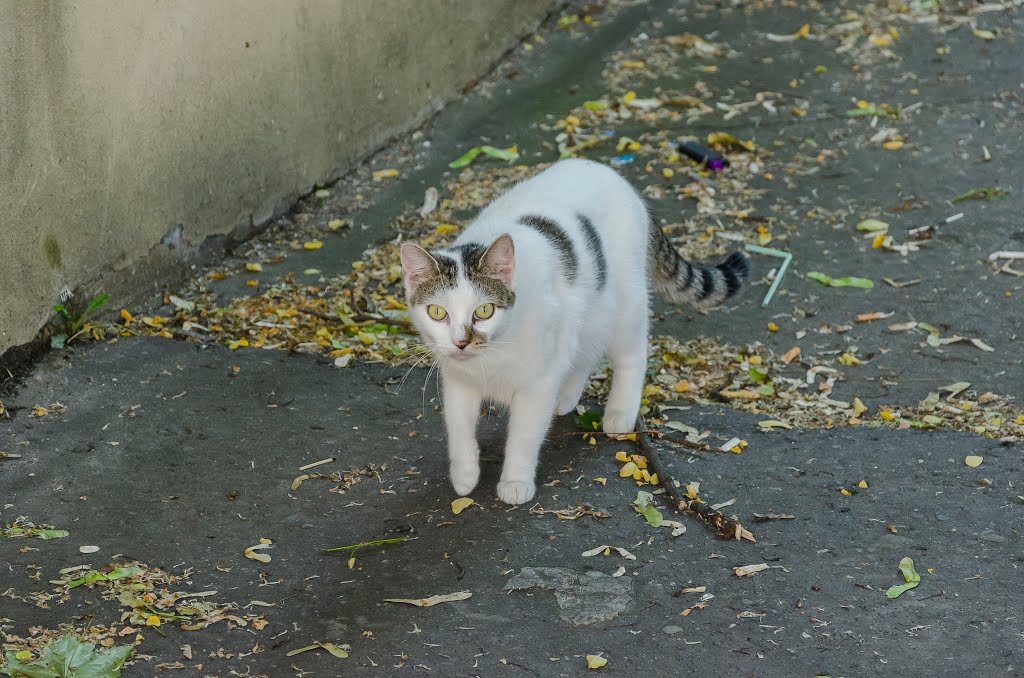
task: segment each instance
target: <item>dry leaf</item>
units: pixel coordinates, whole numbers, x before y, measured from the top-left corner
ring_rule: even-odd
[[[449,594],[438,595],[434,595],[427,598],[417,599],[412,599],[394,598],[384,599],[385,602],[400,603],[408,604],[421,607],[430,607],[441,603],[454,602],[469,599],[473,594],[468,591],[462,591]]]
[[[607,659],[597,655],[587,655],[586,657],[588,670],[598,669],[607,665],[608,661]]]
[[[975,455],[970,455],[965,457],[964,461],[967,466],[974,468],[979,467],[983,462],[983,457]]]
[[[586,551],[581,554],[584,557],[590,557],[598,555],[602,553],[609,553],[613,549],[617,551],[619,555],[629,560],[636,560],[636,556],[624,548],[607,545],[603,545]]]
[[[765,562],[760,564],[757,564],[745,566],[735,567],[734,570],[735,575],[739,577],[751,576],[761,571],[769,569],[769,567]]]

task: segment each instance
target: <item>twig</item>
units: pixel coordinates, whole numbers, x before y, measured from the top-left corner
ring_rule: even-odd
[[[756,541],[753,534],[742,526],[738,521],[728,518],[719,511],[712,509],[710,505],[702,500],[680,496],[671,476],[667,474],[658,454],[643,427],[642,418],[638,417],[637,428],[638,432],[637,441],[642,454],[647,458],[649,464],[658,475],[667,494],[680,513],[692,513],[716,530],[718,536],[727,539],[746,539],[752,542]]]
[[[325,553],[328,553],[344,551],[353,551],[364,547],[385,545],[410,541],[414,538],[402,537],[400,538],[395,538],[364,542],[350,545],[321,550]]]

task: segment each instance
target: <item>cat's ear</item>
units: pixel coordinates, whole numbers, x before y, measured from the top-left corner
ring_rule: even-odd
[[[481,257],[477,268],[484,275],[498,279],[511,288],[515,265],[515,250],[514,243],[510,235],[504,233],[492,243]]]
[[[406,242],[401,245],[400,254],[404,275],[404,281],[407,293],[411,294],[425,279],[441,274],[437,261],[423,248],[413,243]]]

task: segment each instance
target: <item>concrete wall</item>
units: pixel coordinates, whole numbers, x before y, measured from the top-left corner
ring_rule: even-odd
[[[274,211],[426,115],[435,105],[481,74],[554,6],[553,0],[101,0],[93,2],[0,0],[0,352],[31,340],[43,326],[62,287],[137,291],[166,277],[176,258],[158,243],[175,224],[183,225],[185,238],[195,243],[253,221],[266,221]]]

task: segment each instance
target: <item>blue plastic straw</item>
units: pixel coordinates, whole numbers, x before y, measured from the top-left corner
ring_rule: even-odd
[[[784,275],[787,270],[792,259],[792,254],[781,250],[750,244],[746,244],[745,249],[749,251],[758,253],[783,259],[783,262],[779,268],[771,285],[762,302],[762,307],[767,307],[771,301],[779,286]]]

